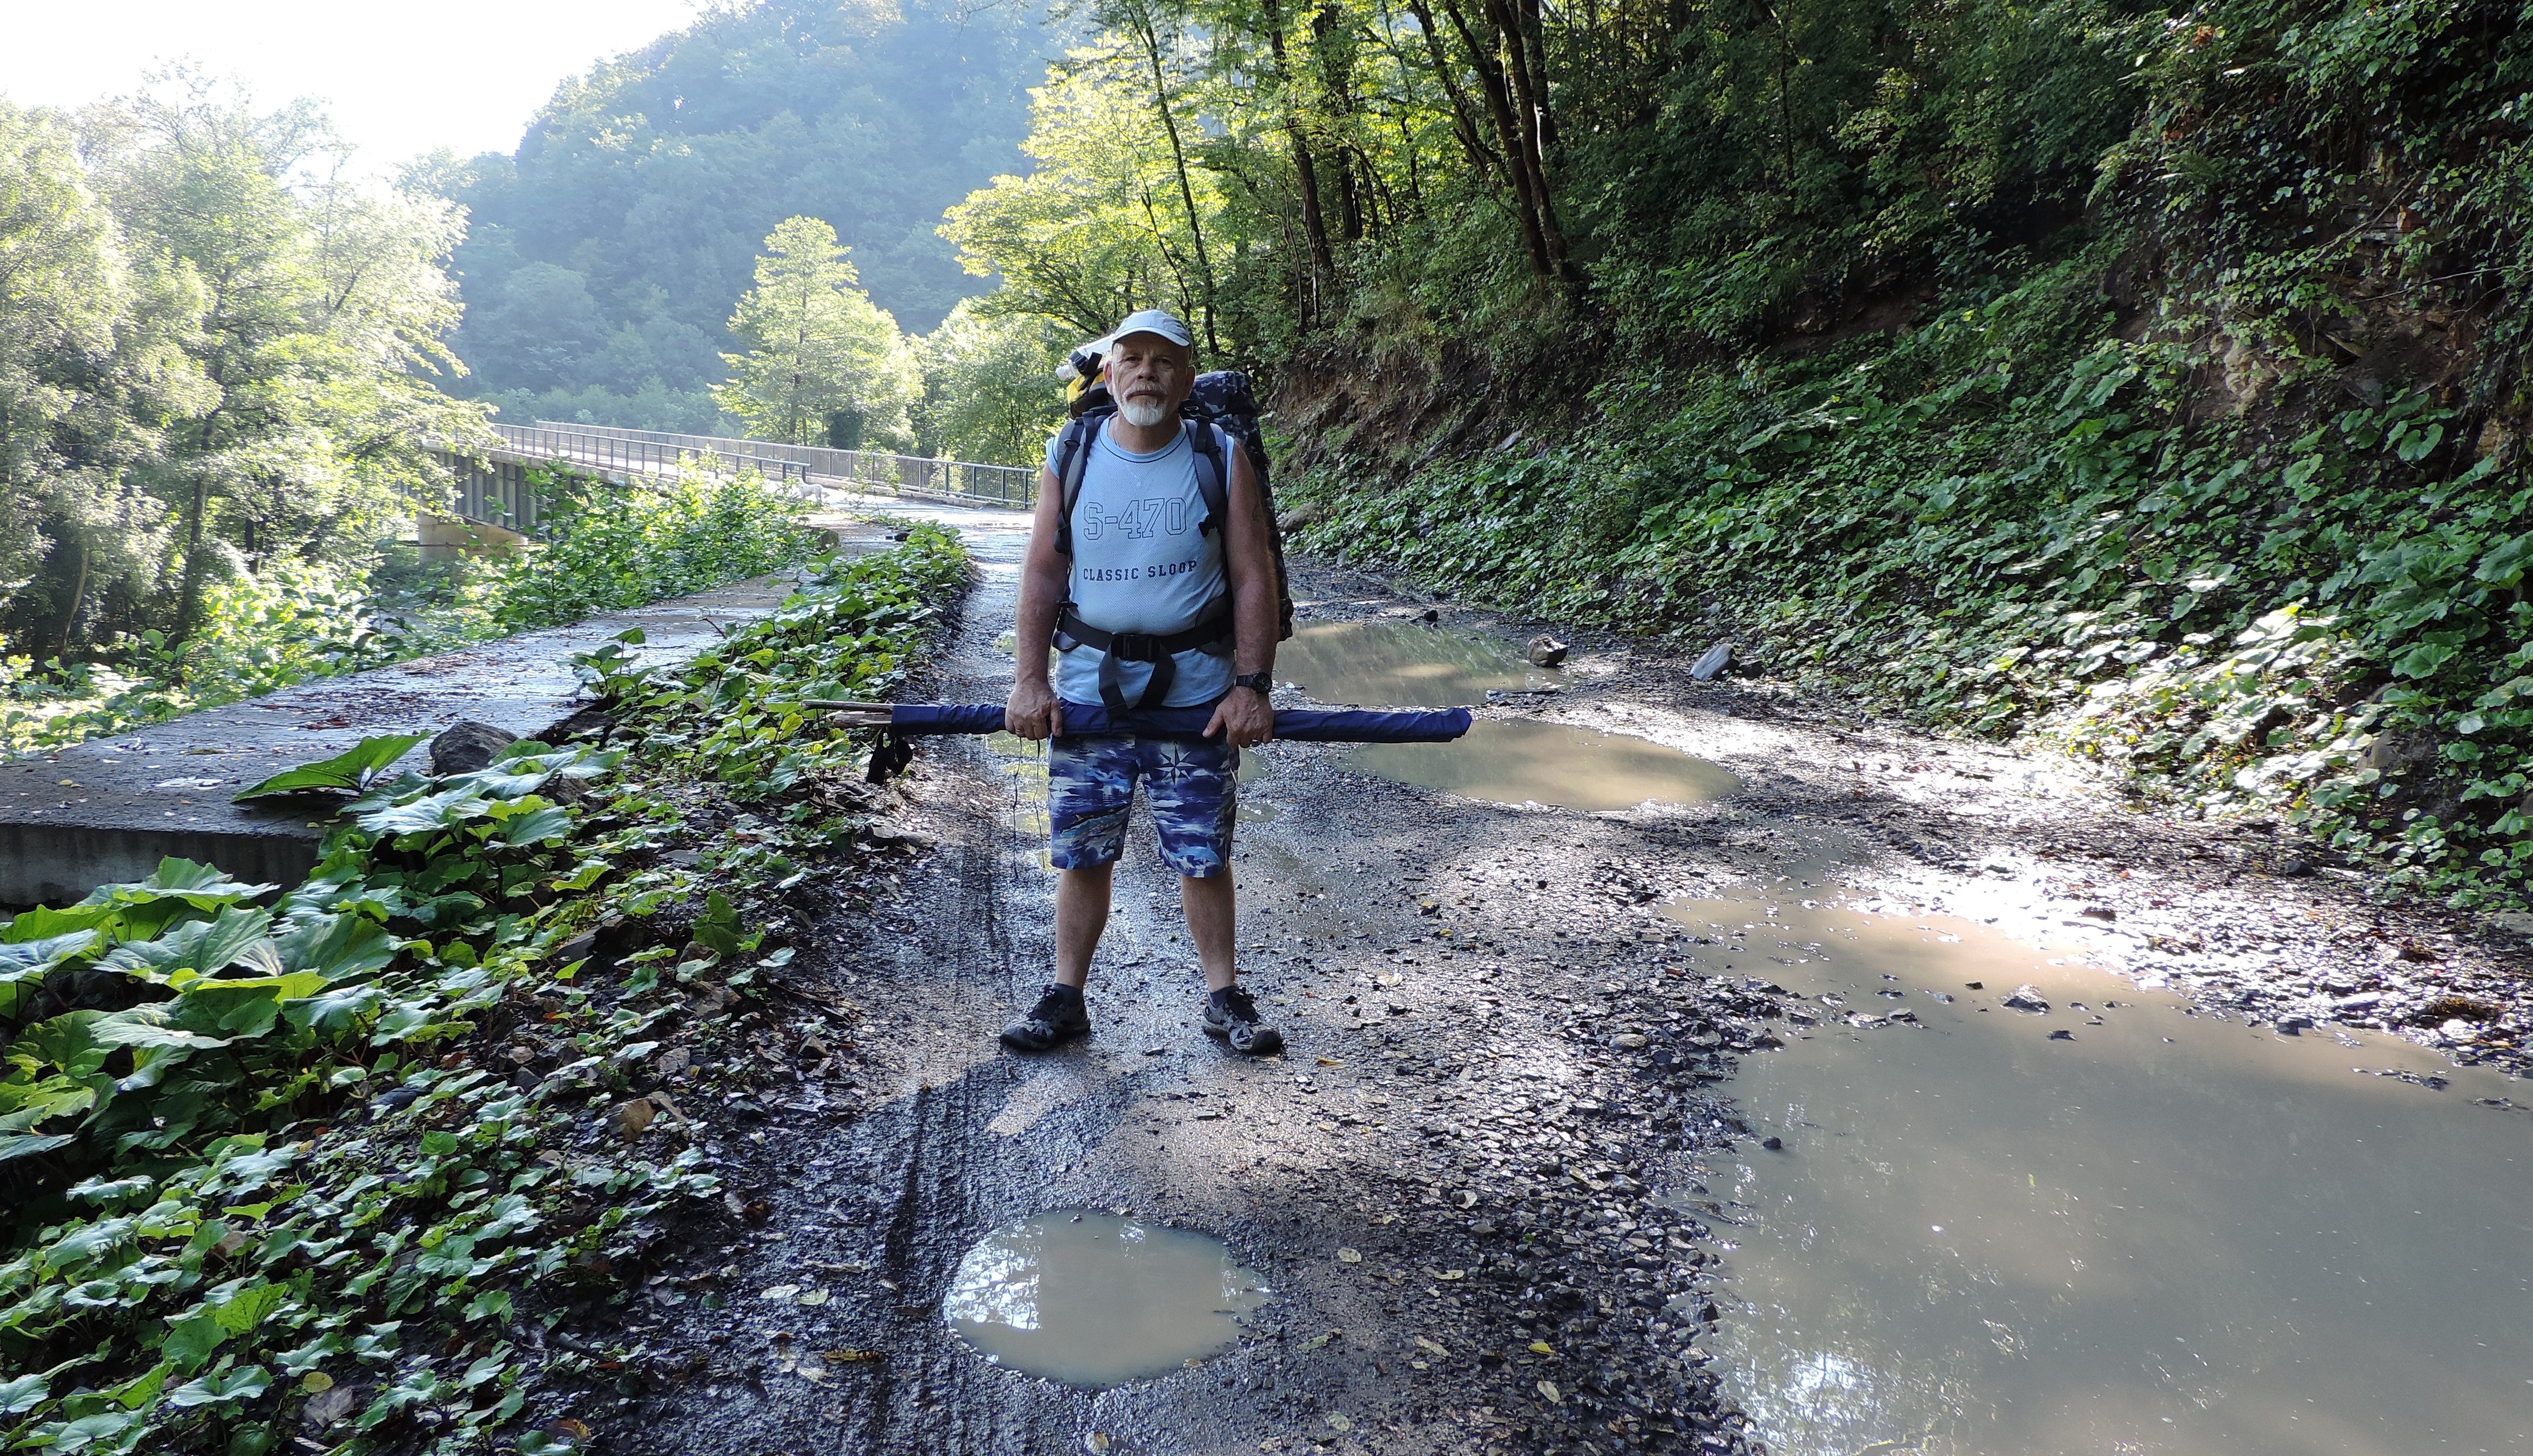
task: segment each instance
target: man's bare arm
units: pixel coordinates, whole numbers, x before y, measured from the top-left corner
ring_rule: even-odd
[[[1040,469],[1037,507],[1022,569],[1014,645],[1015,682],[1007,704],[1006,727],[1015,735],[1029,739],[1042,739],[1063,733],[1061,706],[1048,679],[1047,662],[1068,576],[1068,563],[1056,547],[1062,507],[1062,486],[1051,470]]]

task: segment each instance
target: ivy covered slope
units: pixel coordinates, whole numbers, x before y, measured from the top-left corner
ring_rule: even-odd
[[[28,910],[0,929],[0,1427],[13,1450],[179,1453],[406,1449],[561,1451],[587,1442],[569,1395],[606,1379],[603,1358],[564,1355],[537,1337],[580,1305],[625,1298],[678,1214],[721,1193],[701,1142],[738,1058],[714,1047],[750,1038],[762,1001],[782,994],[781,897],[818,862],[854,858],[872,799],[856,779],[866,748],[787,707],[807,696],[882,696],[907,680],[934,620],[965,583],[965,557],[952,536],[917,525],[902,548],[853,562],[821,561],[783,610],[669,676],[629,670],[619,650],[592,656],[586,671],[608,712],[594,742],[514,743],[483,771],[439,778],[378,770],[416,740],[391,738],[293,782],[348,787],[317,871],[283,894],[172,859],[147,882],[104,887],[77,905]]]
[[[1502,407],[1436,384],[1427,429],[1383,431],[1408,407],[1331,386],[1328,361],[1306,361],[1287,384],[1287,426],[1313,469],[1292,495],[1307,547],[1401,564],[1456,589],[1536,613],[1672,636],[1686,648],[1727,636],[1760,670],[1966,731],[2042,734],[2135,771],[2142,791],[2308,826],[2338,852],[2390,869],[2390,884],[2473,904],[2522,902],[2533,857],[2532,504],[2523,449],[2533,31],[2516,6],[2220,3],[2172,19],[2075,28],[2069,11],[2034,12],[2032,34],[2059,25],[2070,59],[2024,86],[2068,99],[2064,134],[2120,121],[2091,165],[2090,202],[2027,245],[1964,236],[1883,256],[1881,283],[1855,270],[1857,230],[1912,197],[1921,221],[1976,181],[1912,165],[1893,83],[1858,99],[1838,141],[1880,168],[1762,248],[1604,286],[1602,319],[1620,344],[1586,410],[1516,437]],[[2109,60],[2134,72],[2079,88],[2066,78]]]

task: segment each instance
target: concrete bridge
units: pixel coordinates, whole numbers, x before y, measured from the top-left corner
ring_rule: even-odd
[[[501,443],[480,453],[437,452],[452,468],[456,484],[446,506],[417,501],[424,513],[418,536],[427,554],[536,536],[545,511],[529,474],[560,460],[621,484],[674,477],[688,465],[713,474],[758,473],[770,482],[789,485],[813,505],[835,504],[834,495],[889,495],[943,503],[1027,508],[1035,502],[1035,469],[865,451],[553,422],[524,426],[494,425]]]

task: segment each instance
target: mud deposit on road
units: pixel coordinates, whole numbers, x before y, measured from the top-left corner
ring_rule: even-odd
[[[1266,1304],[1272,1292],[1219,1241],[1195,1231],[1150,1225],[1094,1211],[1057,1209],[994,1230],[961,1258],[943,1305],[946,1319],[994,1363],[1079,1387],[1097,1388],[1162,1374],[1216,1354],[1237,1341],[1251,1312]]]
[[[2434,917],[2368,906],[2353,880],[2286,876],[2295,847],[2273,838],[2146,821],[2064,766],[1834,720],[1756,683],[1689,683],[1681,665],[1583,643],[1551,693],[1506,689],[1481,719],[1623,737],[1709,762],[1737,784],[1609,811],[1508,806],[1357,773],[1342,746],[1273,743],[1245,778],[1238,856],[1242,974],[1289,1039],[1284,1056],[1244,1062],[1200,1032],[1201,976],[1140,813],[1089,994],[1092,1038],[1039,1060],[1001,1053],[994,1031],[1036,994],[1050,961],[1042,763],[970,739],[929,742],[898,798],[894,829],[929,847],[868,911],[815,911],[791,971],[854,1028],[846,1048],[771,1027],[741,1094],[712,1118],[735,1215],[653,1279],[606,1336],[622,1371],[614,1447],[656,1453],[1747,1452],[1767,1443],[1732,1406],[1737,1392],[1803,1456],[1928,1434],[1936,1409],[2025,1408],[2018,1376],[2095,1405],[2144,1380],[2157,1427],[2196,1379],[2217,1421],[2322,1422],[2294,1344],[2261,1343],[2326,1304],[2333,1348],[2411,1341],[2379,1357],[2465,1416],[2522,1399],[2477,1372],[2509,1350],[2493,1302],[2444,1294],[2489,1264],[2470,1210],[2434,1220],[2451,1264],[2414,1274],[2375,1264],[2344,1186],[2275,1227],[2326,1268],[2276,1264],[2220,1217],[2254,1218],[2253,1191],[2095,1212],[2140,1176],[2091,1157],[2164,1150],[2216,1186],[2264,1182],[2379,1118],[2401,1154],[2365,1178],[2445,1179],[2527,1119],[2346,1069],[2435,1067],[2386,1027],[2500,1061],[2523,1046],[2522,952]],[[1232,1346],[1150,1377],[1091,1390],[991,1363],[949,1322],[963,1260],[990,1232],[1060,1209],[1216,1234],[1275,1292]],[[1818,909],[1865,900],[1971,918],[2003,947],[2082,937],[2091,961],[2191,998],[2195,1019],[2116,982],[2048,1019],[1934,997],[1936,971],[1886,936],[1897,997],[1823,924],[1827,961],[1667,915],[1667,903],[1783,897],[1779,878],[1837,844],[1840,882],[1802,890]],[[2011,1026],[2031,1089],[1946,1125],[1837,1057],[1967,1046],[1948,1016]],[[2157,1336],[2168,1390],[2137,1347],[2086,1364],[2057,1345],[2182,1317],[2122,1262],[2151,1250],[2177,1280],[2229,1258],[2277,1290],[2260,1330],[2203,1320]],[[986,576],[925,692],[955,701],[1002,698],[1018,534],[978,532]],[[2253,1023],[2298,1029],[2296,1074],[2154,1076]],[[1423,612],[1362,578],[1299,571],[1308,630]],[[2185,1124],[2163,1136],[2064,1112],[2133,1069]],[[2122,1448],[2042,1402],[2011,1449],[2177,1450],[2162,1427]],[[2082,1269],[2058,1274],[2059,1246],[2009,1230],[1995,1247],[1928,1243],[2006,1222],[2016,1173]],[[1444,611],[1443,626],[1490,643],[1448,694],[1495,674],[1537,626]],[[1777,1241],[1811,1196],[1835,1240],[1810,1272]],[[1919,1022],[1868,1027],[1829,1019],[1821,994],[1914,1012]],[[1889,1428],[1821,1410],[1826,1384],[1853,1373]],[[1989,1117],[2024,1152],[1945,1162]],[[1844,1188],[1842,1144],[1903,1170]],[[2334,1268],[2374,1280],[2362,1311],[2323,1290]],[[2245,1364],[2192,1374],[2171,1336]],[[1968,1219],[1929,1210],[1949,1165]],[[2386,1023],[2347,1050],[2327,1038],[2368,1018]],[[1856,1292],[1837,1327],[1816,1311],[1843,1288]],[[2346,1109],[2326,1129],[2290,1104]],[[2453,1113],[2394,1117],[2406,1096]],[[1994,1313],[2009,1275],[2021,1313]],[[1826,1193],[1784,1181],[1818,1168]]]
[[[2524,1322],[2533,1119],[2474,1100],[2504,1098],[2512,1083],[2380,1034],[2278,1033],[2088,966],[2090,933],[2069,928],[2037,947],[1965,918],[1836,893],[1817,864],[1781,883],[1666,907],[1709,943],[1690,953],[1698,964],[1758,963],[1812,1004],[1790,1019],[1787,1050],[1745,1065],[1734,1087],[1752,1122],[1782,1149],[1744,1147],[1731,1178],[1734,1274],[1723,1351],[1731,1388],[1782,1454],[1823,1456],[1879,1448],[1950,1456],[2056,1453],[2402,1453],[2533,1450],[2533,1327]]]

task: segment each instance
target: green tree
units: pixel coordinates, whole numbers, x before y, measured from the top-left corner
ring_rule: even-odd
[[[958,0],[836,4],[836,0],[752,0],[705,7],[692,24],[560,86],[513,154],[425,160],[411,176],[470,209],[470,235],[457,256],[468,315],[454,345],[473,373],[461,387],[504,398],[504,418],[589,414],[595,423],[685,429],[716,414],[701,392],[725,378],[720,353],[738,350],[724,328],[767,232],[788,215],[826,218],[852,250],[862,286],[910,331],[930,330],[973,285],[935,230],[943,208],[1018,161],[1016,146],[1027,125],[1026,87],[1042,74],[1049,47],[1041,0],[984,6]],[[530,315],[552,296],[512,287],[514,273],[538,265],[574,273],[589,309],[566,339],[539,331]]]
[[[208,404],[206,381],[183,351],[202,307],[190,273],[149,256],[128,258],[109,210],[90,189],[66,118],[0,102],[0,619],[29,649],[67,651],[90,597],[112,590],[130,597],[146,586],[161,550],[162,507],[134,480],[133,467],[155,456],[166,422],[189,416]]]
[[[908,410],[920,393],[920,371],[891,316],[871,303],[832,226],[816,218],[797,216],[782,221],[767,238],[755,271],[756,286],[741,298],[728,327],[748,352],[724,356],[733,379],[714,392],[722,406],[744,421],[750,437],[804,444],[825,442],[830,418],[847,411],[858,416],[866,438],[904,448],[913,441]]]
[[[323,114],[307,101],[262,112],[245,96],[178,70],[133,100],[92,108],[83,116],[83,150],[132,251],[167,259],[200,288],[203,309],[188,350],[210,385],[207,406],[172,422],[143,478],[172,506],[177,596],[167,623],[180,638],[193,626],[206,578],[279,552],[322,562],[364,559],[399,506],[395,492],[430,479],[421,441],[478,436],[483,410],[451,399],[437,386],[459,370],[442,340],[457,320],[457,301],[443,264],[464,224],[444,200],[356,187]]]
[[[49,544],[42,533],[42,519],[58,494],[78,489],[77,414],[95,398],[92,383],[107,367],[118,330],[130,306],[129,287],[110,217],[88,191],[68,131],[51,114],[26,112],[0,99],[0,589],[16,592],[30,581]]]
[[[938,328],[918,340],[925,389],[917,430],[925,450],[978,462],[1028,466],[1038,463],[1046,437],[1064,418],[1064,390],[1054,372],[1079,335],[1044,316],[990,313],[972,300],[959,305]]]
[[[962,263],[976,276],[1001,276],[1011,311],[1043,315],[1095,337],[1136,307],[1164,304],[1211,333],[1211,258],[1200,258],[1199,239],[1223,207],[1219,181],[1211,172],[1179,169],[1172,129],[1194,133],[1201,123],[1200,98],[1168,84],[1170,46],[1138,36],[1075,50],[1032,94],[1032,129],[1023,148],[1038,165],[1027,175],[1003,175],[948,210],[940,232],[959,246]]]

